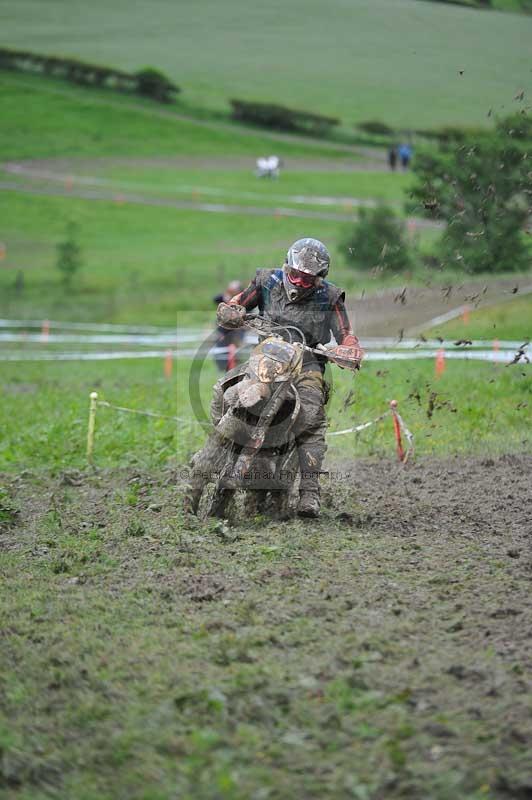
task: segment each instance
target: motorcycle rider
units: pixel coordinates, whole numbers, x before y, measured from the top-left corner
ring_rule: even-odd
[[[258,269],[254,278],[248,286],[227,303],[222,302],[217,309],[217,323],[223,327],[238,328],[243,324],[247,312],[257,307],[261,315],[274,324],[295,326],[303,332],[308,346],[326,345],[329,341],[332,333],[343,354],[360,365],[364,354],[357,337],[353,334],[344,303],[345,293],[326,279],[330,264],[330,257],[327,249],[321,241],[313,238],[302,238],[293,243],[288,250],[283,267],[275,269]],[[327,389],[323,376],[327,359],[306,351],[302,371],[296,382],[301,401],[301,411],[294,429],[298,453],[301,477],[297,512],[300,517],[318,517],[320,512],[319,477],[326,449],[326,420],[324,408],[327,398]],[[288,334],[280,329],[280,334],[287,338]]]

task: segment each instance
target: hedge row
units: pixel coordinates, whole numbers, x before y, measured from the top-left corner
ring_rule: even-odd
[[[338,119],[300,110],[291,109],[280,105],[246,101],[231,98],[232,114],[233,119],[277,130],[306,133],[318,136],[323,136],[329,132],[331,128],[339,124]]]
[[[149,67],[136,73],[129,73],[113,68],[83,62],[75,59],[44,55],[23,51],[0,48],[0,68],[24,72],[36,73],[63,79],[74,84],[90,87],[112,89],[116,91],[136,93],[166,103],[171,102],[175,94],[179,93],[180,88],[167,79],[163,74]]]
[[[382,136],[394,140],[402,139],[413,135],[443,143],[454,141],[459,142],[472,135],[482,136],[486,134],[486,130],[481,128],[465,128],[457,126],[445,126],[438,129],[409,129],[407,130],[395,129],[380,121],[374,120],[356,124],[358,129],[370,134]]]
[[[532,3],[528,0],[517,0],[513,3],[508,5],[497,2],[494,3],[493,0],[432,0],[433,2],[437,2],[455,5],[465,6],[470,8],[479,9],[483,9],[505,11],[520,11],[524,13],[530,13],[532,10]]]
[[[113,68],[93,64],[70,58],[46,55],[0,47],[0,69],[4,69],[44,75],[65,80],[71,83],[87,87],[112,89],[116,91],[134,93],[152,98],[160,102],[171,103],[180,89],[156,69],[146,68],[134,74]],[[234,99],[230,101],[234,119],[278,130],[307,133],[317,136],[325,136],[333,126],[340,124],[338,119],[300,110],[291,109],[280,105],[246,101]]]

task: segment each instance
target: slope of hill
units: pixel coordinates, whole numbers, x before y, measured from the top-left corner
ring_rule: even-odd
[[[483,124],[490,108],[507,111],[517,90],[528,89],[530,77],[528,44],[532,37],[532,18],[495,12],[487,14],[459,6],[411,0],[332,0],[332,5],[316,0],[274,0],[266,5],[233,0],[221,4],[213,0],[203,0],[200,7],[191,0],[153,0],[148,6],[119,0],[110,5],[98,0],[88,4],[79,0],[47,0],[45,16],[39,0],[5,0],[0,11],[0,28],[4,45],[75,56],[132,70],[153,63],[183,87],[183,95],[193,103],[215,109],[226,109],[229,96],[276,101],[341,117],[347,123],[377,118],[402,128],[448,124]]]
[[[75,87],[41,76],[22,75],[0,70],[0,95],[2,99],[2,124],[0,128],[0,159],[82,156],[171,155],[250,154],[255,155],[273,150],[283,155],[345,156],[349,149],[333,143],[310,139],[299,141],[290,137],[248,128],[242,125],[203,120],[180,115],[176,109],[126,95]],[[348,157],[356,157],[352,151]]]

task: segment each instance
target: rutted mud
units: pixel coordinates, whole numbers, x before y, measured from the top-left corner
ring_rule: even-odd
[[[532,554],[531,547],[532,456],[514,455],[497,458],[422,460],[404,467],[392,462],[365,460],[334,465],[335,478],[324,483],[322,520],[315,522],[270,522],[260,517],[237,522],[186,520],[179,510],[187,470],[149,472],[5,476],[0,542],[6,561],[8,628],[2,645],[2,675],[9,676],[24,657],[28,679],[39,686],[49,646],[64,648],[66,658],[91,664],[90,609],[95,606],[107,638],[97,644],[98,659],[105,657],[105,691],[121,699],[112,713],[114,727],[123,727],[130,707],[145,702],[144,720],[168,697],[174,709],[169,719],[157,711],[157,742],[179,738],[180,758],[171,757],[160,766],[180,792],[192,791],[193,780],[207,798],[218,757],[239,775],[239,796],[279,797],[452,798],[526,798],[532,796],[528,743],[532,735],[532,720],[529,712]],[[77,733],[51,702],[45,684],[36,699],[29,688],[26,700],[2,702],[17,731],[39,719],[51,727],[50,748],[64,772],[71,774]],[[224,743],[195,774],[187,759],[199,759],[190,730],[207,729]],[[47,600],[37,627],[15,601],[29,575],[34,606],[40,587]],[[67,683],[53,689],[54,703],[71,703],[101,691],[98,685]],[[82,632],[74,640],[62,623],[64,614]],[[152,744],[136,758],[150,763]],[[133,658],[135,680],[123,683]],[[93,745],[90,734],[82,739],[90,754]],[[104,734],[105,722],[93,723]]]

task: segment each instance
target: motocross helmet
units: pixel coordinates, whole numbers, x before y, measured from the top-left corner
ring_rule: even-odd
[[[329,270],[330,258],[327,248],[321,241],[311,238],[302,238],[292,244],[287,253],[285,261],[283,279],[285,289],[290,299],[294,301],[301,299],[309,294],[314,288],[319,278],[326,276]]]

